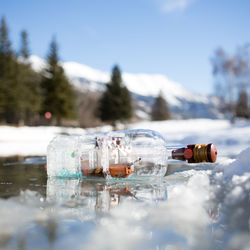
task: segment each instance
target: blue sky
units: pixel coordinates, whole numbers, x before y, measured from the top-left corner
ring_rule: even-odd
[[[119,64],[122,71],[133,73],[157,73],[164,74],[173,80],[179,82],[187,88],[199,93],[211,93],[213,89],[213,80],[210,60],[216,48],[222,47],[229,52],[234,52],[237,47],[250,41],[250,0],[244,0],[52,0],[44,0],[40,1],[30,0],[0,0],[0,15],[5,16],[10,32],[10,37],[14,48],[18,50],[21,30],[26,29],[29,35],[30,47],[32,53],[45,58],[53,35],[55,35],[59,45],[59,53],[62,61],[76,61],[104,71],[110,71],[114,64]]]

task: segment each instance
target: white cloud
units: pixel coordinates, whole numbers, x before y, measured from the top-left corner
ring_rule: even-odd
[[[161,7],[162,11],[166,12],[167,13],[179,10],[184,10],[188,6],[194,2],[196,0],[161,0],[160,3],[161,3]]]

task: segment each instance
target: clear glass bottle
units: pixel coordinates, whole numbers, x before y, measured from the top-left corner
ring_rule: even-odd
[[[136,130],[117,131],[106,133],[98,133],[75,136],[56,136],[50,143],[47,152],[47,170],[48,176],[73,177],[77,177],[84,176],[89,177],[122,178],[142,176],[163,176],[166,174],[168,165],[168,158],[180,160],[185,160],[191,163],[204,161],[211,162],[215,162],[217,153],[214,144],[199,145],[200,144],[177,147],[167,146],[166,140],[157,131],[138,129]]]

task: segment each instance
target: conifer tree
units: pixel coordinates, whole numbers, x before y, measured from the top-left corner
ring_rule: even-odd
[[[11,45],[8,36],[8,29],[4,17],[1,18],[0,33],[0,110],[2,120],[3,118],[3,114],[5,110],[5,106],[7,101],[6,95],[7,87],[7,78],[8,78],[7,74],[9,70],[8,68],[10,64],[10,60],[9,56],[11,53]]]
[[[3,115],[5,99],[4,96],[5,93],[4,88],[5,87],[4,80],[4,74],[5,68],[4,61],[4,51],[6,36],[6,27],[4,18],[1,19],[0,34],[0,109],[1,119],[3,119]]]
[[[24,121],[25,124],[32,125],[34,121],[38,115],[40,110],[42,97],[41,88],[41,75],[33,70],[28,63],[20,63],[19,61],[18,65],[18,69],[17,78],[19,87],[21,90],[19,97],[19,104],[20,116],[19,118]]]
[[[122,78],[120,70],[118,66],[117,65],[113,67],[112,73],[111,80],[106,86],[106,90],[100,100],[99,107],[99,116],[102,121],[106,121],[111,123],[111,124],[115,126],[116,121],[121,120],[119,121],[124,121],[130,119],[132,116],[132,105],[131,98],[130,94],[128,90],[122,83]]]
[[[15,55],[11,48],[11,43],[9,39],[8,29],[4,16],[1,20],[0,31],[0,119],[8,122],[9,123],[16,123],[18,114],[18,97],[19,93],[18,84],[16,78],[17,60]]]
[[[239,94],[238,100],[236,104],[236,117],[249,118],[249,113],[248,100],[248,96],[246,91],[244,90],[242,90]]]
[[[40,110],[41,100],[41,88],[40,84],[41,80],[41,76],[30,67],[29,61],[30,51],[28,41],[28,34],[25,30],[21,32],[20,50],[19,54],[22,59],[18,64],[18,79],[19,85],[23,93],[19,96],[20,100],[21,117],[26,124],[32,124]]]
[[[58,125],[60,125],[63,118],[69,119],[74,118],[75,114],[75,104],[74,102],[75,98],[75,94],[73,88],[66,77],[63,68],[60,66],[59,61],[57,45],[56,40],[52,38],[52,42],[51,42],[47,59],[48,66],[44,73],[42,84],[43,94],[42,114],[49,111],[56,120]]]
[[[155,99],[155,101],[152,107],[151,115],[151,119],[157,121],[170,119],[170,113],[166,102],[161,92],[160,92],[158,96]]]
[[[0,35],[0,51],[1,55],[10,56],[11,56],[12,52],[11,47],[11,43],[9,39],[8,30],[8,28],[4,17],[1,18]]]
[[[28,34],[26,30],[23,30],[21,33],[21,42],[20,53],[19,53],[22,58],[24,59],[28,59],[30,55],[30,53],[28,45]]]

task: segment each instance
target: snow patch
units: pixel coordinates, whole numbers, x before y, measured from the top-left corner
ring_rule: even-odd
[[[234,161],[230,164],[223,167],[224,169],[224,173],[225,177],[229,178],[233,178],[234,182],[237,183],[240,181],[239,177],[235,177],[238,176],[243,176],[244,179],[248,177],[245,175],[250,176],[250,147],[248,147],[240,153],[237,157],[235,161]]]

